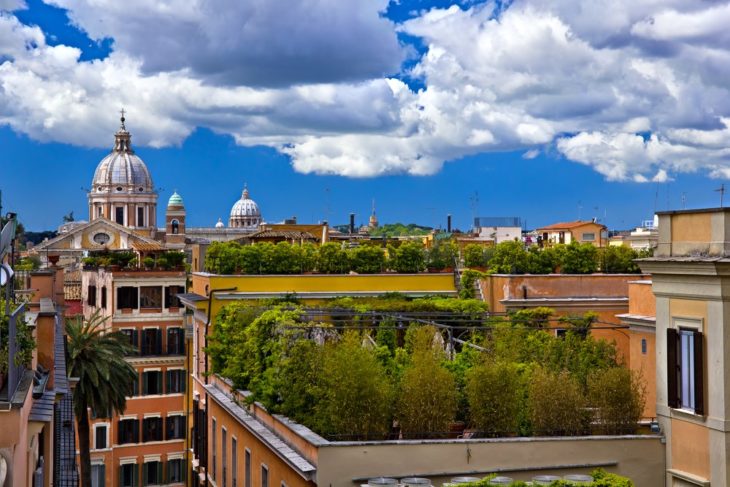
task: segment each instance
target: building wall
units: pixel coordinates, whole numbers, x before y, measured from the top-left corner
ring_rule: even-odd
[[[352,479],[365,479],[380,476],[400,478],[409,476],[430,477],[436,485],[453,477],[466,475],[483,476],[492,472],[498,472],[518,480],[530,480],[534,475],[549,474],[588,473],[599,465],[609,471],[630,477],[638,487],[664,487],[663,464],[664,449],[659,436],[636,436],[632,437],[529,438],[512,438],[487,440],[405,441],[386,443],[334,443],[320,448],[318,466],[318,485],[333,486],[351,486],[360,482]],[[576,465],[586,465],[583,469]]]

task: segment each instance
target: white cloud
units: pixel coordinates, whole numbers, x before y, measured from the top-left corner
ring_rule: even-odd
[[[69,10],[71,18],[94,39],[114,38],[112,55],[102,60],[80,62],[80,50],[69,46],[48,46],[40,29],[22,25],[11,13],[0,14],[0,122],[34,138],[95,146],[109,146],[117,108],[125,106],[136,143],[155,146],[178,144],[199,125],[233,136],[240,145],[266,144],[288,154],[296,171],[362,177],[392,173],[433,174],[446,162],[475,153],[520,150],[527,159],[554,148],[566,158],[589,166],[613,181],[666,182],[679,172],[704,171],[717,178],[730,175],[730,39],[725,35],[730,6],[698,0],[586,0],[578,10],[572,0],[524,0],[496,13],[491,4],[433,9],[397,26],[381,16],[387,0],[322,0],[293,3],[280,0],[216,3],[203,0],[179,1],[51,0]],[[397,31],[422,39],[427,51],[408,74],[421,80],[425,88],[416,91],[387,74],[397,72],[406,51],[397,41]],[[0,0],[0,8],[18,3]]]

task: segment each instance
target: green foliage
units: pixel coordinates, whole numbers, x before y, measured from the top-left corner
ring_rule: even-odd
[[[616,474],[608,473],[599,468],[592,472],[593,482],[585,485],[588,487],[634,487],[633,482],[627,478]],[[470,483],[462,484],[465,487],[486,487],[490,485],[490,480],[496,475],[490,475],[479,481]],[[576,484],[563,480],[559,480],[550,484],[550,487],[570,487]],[[511,487],[524,487],[530,484],[520,481],[515,481],[508,485]]]
[[[347,253],[340,244],[330,242],[322,245],[319,249],[319,254],[317,262],[317,267],[320,272],[328,274],[344,274],[350,271],[349,262]]]
[[[324,348],[322,366],[318,383],[318,394],[319,400],[314,407],[314,419],[318,431],[331,436],[360,440],[383,439],[390,428],[391,408],[393,393],[393,388],[383,367],[372,350],[361,346],[361,337],[358,332],[349,331],[344,333],[339,343],[327,343]]]
[[[574,241],[565,247],[565,255],[562,261],[562,272],[566,274],[586,274],[595,273],[598,268],[598,255],[597,248],[593,245],[589,243],[578,243]]]
[[[520,374],[518,365],[514,363],[494,362],[484,362],[473,367],[466,373],[466,394],[468,401],[471,424],[485,435],[492,437],[513,435],[517,431],[520,420],[520,413],[524,406],[523,402],[524,394],[524,382]]]
[[[529,272],[530,266],[530,260],[522,242],[514,241],[506,241],[500,243],[495,247],[495,251],[490,263],[490,270],[496,273],[505,274],[523,274]]]
[[[608,369],[592,371],[588,378],[588,395],[590,404],[596,411],[595,423],[599,432],[603,434],[627,434],[634,433],[638,422],[641,418],[645,404],[646,390],[642,377],[638,372],[623,368],[616,367]]]
[[[479,279],[485,275],[478,271],[471,269],[465,269],[462,274],[460,284],[459,297],[462,299],[474,299],[476,296],[475,285]]]
[[[36,343],[33,337],[33,331],[27,324],[25,318],[25,312],[17,314],[16,327],[16,350],[14,361],[16,366],[22,365],[29,367],[31,363],[33,352],[36,347]],[[9,334],[10,316],[4,314],[6,307],[6,302],[4,297],[0,297],[0,325],[0,372],[5,373],[7,369],[9,357],[9,345],[8,340]],[[11,312],[15,311],[20,302],[10,302],[10,308]]]
[[[404,370],[399,383],[400,398],[398,402],[398,417],[404,438],[421,438],[442,434],[448,431],[449,424],[455,417],[458,399],[453,374],[441,364],[446,358],[442,348],[434,346],[434,337],[438,330],[432,326],[424,326],[416,329],[412,336],[412,350],[410,362]]]
[[[529,388],[528,408],[534,434],[541,436],[581,435],[588,431],[589,418],[586,409],[586,403],[582,389],[579,383],[566,371],[556,373],[542,368],[536,368],[533,372]]]
[[[428,252],[427,257],[427,266],[429,269],[442,270],[448,268],[452,268],[456,267],[456,261],[458,253],[458,247],[454,242],[447,240],[438,240]]]
[[[408,224],[395,223],[393,224],[386,224],[370,230],[369,234],[372,236],[385,237],[410,236],[420,236],[429,234],[432,230],[432,228],[418,225],[412,223]]]
[[[632,262],[639,257],[639,252],[629,247],[623,246],[609,246],[599,250],[600,267],[602,272],[607,273],[639,273],[640,270],[637,264]]]
[[[15,271],[31,271],[36,270],[40,267],[41,261],[39,256],[34,254],[24,258],[21,258],[15,266]]]
[[[350,268],[355,272],[362,274],[371,274],[383,272],[386,268],[386,257],[382,248],[368,245],[363,245],[350,250],[349,254]]]
[[[155,266],[155,260],[153,257],[149,256],[143,259],[144,268],[151,269]]]
[[[552,308],[544,307],[538,307],[534,308],[531,308],[519,310],[510,315],[511,324],[518,326],[524,326],[536,329],[548,328],[550,324],[550,320],[554,314],[554,310]]]
[[[396,272],[403,273],[417,273],[425,269],[425,251],[423,246],[420,242],[410,241],[403,243],[398,247],[391,251],[391,266]]]
[[[478,267],[483,268],[488,266],[491,255],[489,255],[488,248],[482,245],[476,244],[469,244],[465,246],[463,251],[464,265],[469,268]]]

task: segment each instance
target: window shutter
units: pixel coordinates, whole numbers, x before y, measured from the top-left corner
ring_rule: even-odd
[[[148,395],[149,393],[149,387],[148,382],[149,372],[142,372],[143,381],[142,388],[142,395]]]
[[[693,333],[694,355],[694,375],[695,397],[695,413],[699,415],[704,415],[704,376],[703,365],[704,361],[703,356],[703,336],[702,332],[696,331]]]
[[[124,468],[125,467],[121,466],[120,467],[118,470],[119,478],[118,478],[120,487],[125,485],[123,481],[124,481]]]
[[[679,373],[678,348],[678,334],[676,329],[668,328],[666,337],[667,341],[667,375],[668,381],[667,385],[668,401],[668,406],[674,408],[678,408],[680,404],[679,397],[679,393],[678,389],[679,385],[678,377]]]
[[[134,464],[133,469],[133,485],[136,487],[139,485],[139,466],[136,464]]]
[[[139,420],[135,419],[136,420],[132,420],[133,434],[134,443],[139,443]]]
[[[134,355],[138,355],[139,353],[139,333],[137,329],[133,329],[135,330],[132,330],[132,343],[135,349]]]
[[[118,420],[118,436],[117,441],[118,445],[123,443],[124,435],[123,436],[124,430],[124,422],[120,420],[119,422]],[[121,486],[121,482],[120,480],[120,484]],[[120,471],[121,473],[121,468]]]
[[[173,343],[173,328],[167,328],[167,336],[166,351],[167,355],[171,355],[174,350]]]
[[[179,390],[178,392],[184,393],[186,389],[186,384],[187,376],[185,370],[180,370],[176,373],[178,373],[179,383]]]
[[[167,394],[171,393],[172,375],[173,371],[169,370],[167,370],[165,374],[166,375],[165,380],[165,391]]]
[[[143,475],[143,485],[145,486],[149,485],[148,470],[148,465],[147,463],[143,463],[142,465]]]
[[[156,483],[161,484],[163,481],[163,463],[160,461],[155,463],[157,463],[157,472]]]
[[[154,353],[157,355],[161,355],[162,353],[162,332],[160,329],[156,329],[155,332],[156,339],[155,342],[155,349]]]

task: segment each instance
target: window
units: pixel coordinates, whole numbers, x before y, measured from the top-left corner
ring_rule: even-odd
[[[158,461],[149,461],[144,463],[143,470],[143,486],[154,485],[159,485],[163,483],[162,466],[162,462]]]
[[[135,374],[135,377],[131,386],[128,397],[134,397],[139,396],[139,374]]]
[[[118,444],[139,443],[139,420],[135,419],[125,419],[118,422]]]
[[[167,355],[185,355],[184,340],[184,330],[180,327],[171,327],[167,329]]]
[[[582,236],[582,240],[585,241],[595,241],[595,233],[591,233],[583,233]]]
[[[180,301],[177,297],[178,294],[184,293],[184,286],[165,286],[165,307],[168,309],[172,307],[181,307]]]
[[[222,463],[222,487],[227,487],[227,430],[224,428],[222,428],[221,439]]]
[[[97,306],[96,301],[96,286],[94,285],[89,285],[88,288],[87,304],[90,306],[95,307]]]
[[[251,453],[249,449],[245,449],[245,487],[251,487]]]
[[[166,386],[166,393],[170,394],[177,393],[181,393],[185,391],[185,385],[186,375],[185,370],[181,369],[167,371]]]
[[[669,328],[667,332],[668,386],[668,403],[669,407],[686,409],[700,415],[704,414],[703,349],[703,334],[697,330],[680,328],[679,329]]]
[[[141,352],[143,356],[152,355],[162,355],[162,334],[160,328],[147,328],[142,331],[142,347]]]
[[[231,442],[231,459],[232,463],[231,468],[232,480],[232,484],[231,482],[232,487],[238,487],[237,476],[237,439],[234,437],[232,437]]]
[[[117,288],[117,309],[129,309],[127,308],[136,309],[139,307],[138,298],[138,289],[139,288],[135,287],[124,286]]]
[[[107,436],[108,428],[106,424],[100,424],[94,426],[94,434],[95,438],[94,443],[94,449],[107,449]]]
[[[105,487],[105,466],[102,462],[98,464],[91,464],[91,487]]]
[[[647,343],[646,339],[642,339],[641,342],[641,353],[645,355],[646,353],[647,355]]]
[[[107,289],[104,285],[101,289],[101,308],[106,309],[107,305]]]
[[[141,374],[143,375],[143,380],[142,395],[157,395],[163,393],[162,384],[162,371],[145,371]]]
[[[171,226],[172,234],[178,234],[179,232],[179,222],[177,219],[173,219],[171,222]]]
[[[168,461],[167,470],[167,483],[180,483],[184,482],[184,478],[185,470],[184,465],[182,459],[172,459]]]
[[[124,225],[124,207],[115,207],[115,222],[121,225]]]
[[[128,463],[126,464],[120,465],[119,474],[119,483],[120,487],[137,487],[139,484],[137,463]]]
[[[120,331],[124,334],[129,338],[129,343],[133,346],[135,350],[134,355],[139,355],[139,334],[137,329],[121,329]]]
[[[181,415],[177,415],[173,416],[168,416],[166,419],[166,440],[184,439],[185,437],[186,424],[185,421],[185,416]]]
[[[162,419],[159,417],[149,417],[143,419],[143,442],[162,441],[163,437],[162,432]]]
[[[212,474],[213,480],[216,480],[217,460],[217,455],[216,434],[216,430],[217,424],[216,419],[212,419]]]
[[[137,227],[144,227],[144,207],[138,205],[137,210]]]
[[[262,464],[261,467],[261,487],[269,487],[268,468],[266,465]]]
[[[140,289],[140,309],[162,309],[162,287],[158,286],[142,286]]]

